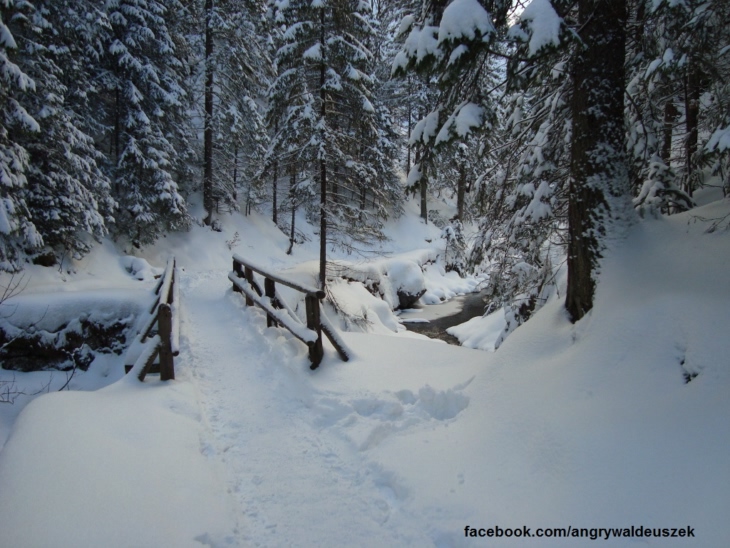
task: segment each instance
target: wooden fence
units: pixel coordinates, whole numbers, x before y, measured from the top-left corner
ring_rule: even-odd
[[[155,299],[137,336],[128,350],[125,359],[125,369],[127,373],[133,370],[137,373],[139,380],[143,381],[147,374],[159,372],[162,381],[175,379],[174,364],[174,357],[179,355],[179,316],[178,312],[179,300],[179,277],[174,258],[170,258],[168,263],[154,290]],[[153,363],[158,359],[158,364]]]
[[[282,326],[309,347],[310,369],[315,370],[319,365],[324,355],[322,340],[322,332],[328,338],[344,361],[349,361],[350,352],[333,327],[320,311],[320,302],[325,296],[324,291],[304,284],[300,284],[271,273],[238,255],[233,255],[233,272],[229,273],[229,278],[233,285],[233,291],[245,294],[247,306],[257,305],[267,313],[267,327]],[[305,294],[306,326],[281,296],[276,287],[277,283]],[[254,272],[264,277],[264,288],[263,292],[254,277]]]

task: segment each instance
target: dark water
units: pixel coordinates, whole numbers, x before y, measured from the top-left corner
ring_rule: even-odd
[[[463,307],[461,311],[455,314],[432,320],[428,323],[404,323],[408,330],[422,334],[431,338],[439,339],[451,344],[456,345],[460,344],[457,338],[447,333],[446,329],[465,322],[472,318],[483,315],[485,306],[482,292],[468,294],[454,299],[463,300]]]

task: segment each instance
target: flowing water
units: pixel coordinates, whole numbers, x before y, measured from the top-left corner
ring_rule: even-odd
[[[459,296],[441,304],[420,306],[417,308],[403,311],[400,317],[407,329],[429,337],[439,339],[454,345],[460,344],[457,338],[447,333],[446,329],[465,322],[484,313],[485,303],[483,299],[483,291]]]

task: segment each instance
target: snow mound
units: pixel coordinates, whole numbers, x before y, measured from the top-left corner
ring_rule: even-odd
[[[151,280],[163,274],[165,268],[156,268],[150,265],[145,259],[133,256],[125,256],[120,259],[121,264],[130,274],[134,278],[141,281]]]

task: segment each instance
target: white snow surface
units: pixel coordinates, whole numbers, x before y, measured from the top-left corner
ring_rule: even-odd
[[[560,31],[562,20],[553,7],[550,0],[532,0],[519,16],[519,22],[526,24],[529,32],[529,38],[528,49],[530,55],[534,55],[544,47],[552,45],[559,45],[560,37]],[[511,36],[518,38],[526,39],[523,32],[520,28],[518,24],[512,27],[509,32]]]
[[[236,230],[242,239],[234,251],[279,272],[287,268],[309,282],[316,246],[310,242],[286,257],[287,239],[262,216],[225,220],[222,235],[198,227],[190,234],[172,235],[143,254],[148,263],[161,267],[172,252],[181,267],[181,353],[176,362],[176,380],[163,383],[151,376],[142,384],[130,375],[92,393],[70,392],[40,396],[22,411],[0,456],[0,511],[5,546],[473,546],[476,540],[464,537],[464,527],[576,527],[580,528],[693,527],[697,539],[608,539],[606,546],[630,545],[723,547],[730,544],[725,514],[730,506],[729,421],[730,291],[725,277],[730,267],[730,235],[726,229],[706,234],[707,224],[698,217],[717,218],[730,212],[730,201],[724,200],[673,218],[643,221],[605,258],[593,311],[575,326],[568,321],[559,297],[550,301],[494,353],[434,343],[392,331],[341,334],[356,356],[345,364],[325,342],[325,358],[317,372],[309,371],[305,346],[283,329],[267,328],[263,311],[247,308],[228,280],[231,252],[225,243]],[[387,229],[416,251],[437,231],[407,217]],[[353,306],[373,306],[361,282],[339,282],[359,289],[343,293]],[[589,545],[587,540],[548,538],[528,541],[542,546]],[[119,281],[151,287],[150,282],[135,280],[115,261]],[[92,269],[79,274],[78,290],[85,283],[99,289]],[[490,546],[527,546],[517,538],[490,539]],[[382,300],[384,320],[395,317]],[[415,260],[401,248],[397,260]]]
[[[490,15],[477,0],[454,0],[444,9],[442,18],[439,25],[438,40],[439,45],[446,41],[457,40],[464,38],[471,40],[481,37],[486,41],[491,33],[495,32]]]

